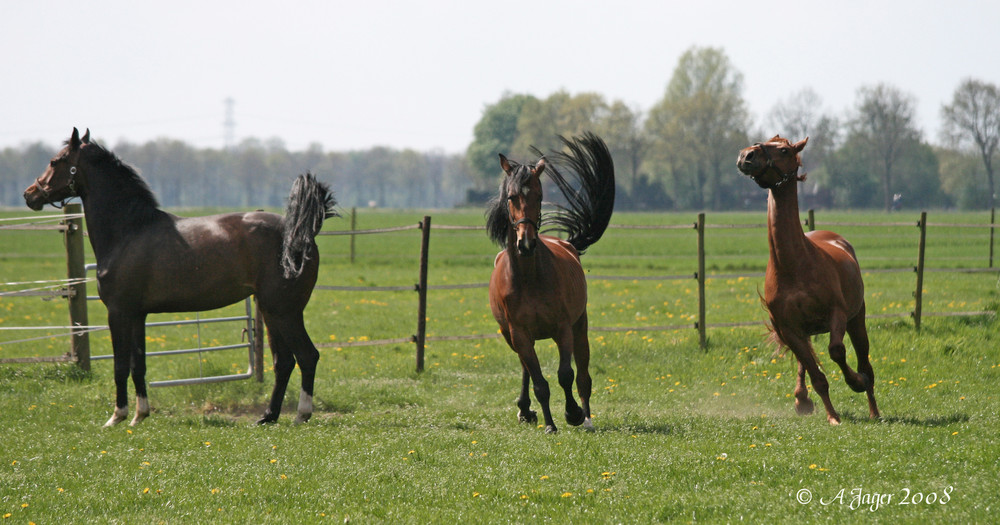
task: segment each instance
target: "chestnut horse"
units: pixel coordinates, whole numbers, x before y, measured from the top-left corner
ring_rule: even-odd
[[[116,425],[128,416],[127,384],[130,371],[136,392],[136,412],[131,424],[136,425],[150,414],[145,381],[145,320],[148,313],[214,310],[255,294],[266,325],[274,359],[275,383],[269,406],[258,424],[277,421],[290,375],[297,361],[303,376],[296,423],[307,421],[311,415],[314,379],[319,354],[306,331],[302,315],[317,278],[319,258],[314,238],[336,203],[328,187],[307,174],[294,181],[285,218],[272,213],[254,212],[183,218],[161,211],[153,194],[135,170],[89,138],[89,129],[81,139],[75,127],[67,145],[51,159],[45,172],[23,193],[27,206],[34,210],[77,196],[82,200],[89,238],[96,258],[99,296],[107,308],[114,356],[115,408],[105,427]]]
[[[537,414],[530,410],[529,383],[533,383],[535,396],[542,409],[546,433],[557,432],[549,407],[550,392],[534,348],[536,340],[554,339],[559,351],[558,380],[566,395],[565,418],[568,424],[592,430],[590,406],[592,383],[589,368],[590,351],[588,333],[586,282],[579,255],[603,235],[613,211],[615,188],[613,160],[605,143],[594,134],[586,133],[571,141],[559,136],[569,153],[552,153],[552,165],[542,156],[533,167],[511,161],[500,153],[500,164],[505,173],[498,197],[491,202],[487,211],[487,234],[503,249],[495,258],[495,267],[490,280],[489,296],[492,312],[508,345],[518,354],[522,368],[522,387],[517,403],[519,421],[537,423]],[[545,216],[554,223],[552,230],[566,232],[566,240],[538,233],[542,223],[542,185],[539,177],[546,172],[568,201],[568,207],[558,206],[556,211]],[[570,167],[578,179],[579,188],[574,188],[557,168],[560,163]],[[576,383],[582,406],[577,404],[572,391],[574,376],[571,359],[575,360],[577,367]]]
[[[829,355],[841,368],[848,386],[855,392],[867,392],[870,418],[880,417],[873,391],[874,375],[869,358],[869,341],[865,324],[865,298],[861,272],[853,247],[840,235],[827,231],[803,232],[799,214],[796,182],[805,180],[805,175],[796,175],[801,164],[799,155],[809,138],[793,144],[786,139],[776,136],[767,142],[755,144],[742,150],[737,161],[738,169],[768,191],[768,232],[769,258],[766,270],[764,301],[769,313],[771,328],[778,343],[791,349],[798,361],[797,383],[794,391],[796,411],[801,415],[812,413],[813,405],[805,385],[805,375],[807,371],[812,385],[823,401],[830,424],[837,425],[841,419],[830,401],[828,380],[820,368],[809,337],[818,334],[830,332]],[[846,360],[845,332],[850,336],[858,361],[858,373],[851,369]]]

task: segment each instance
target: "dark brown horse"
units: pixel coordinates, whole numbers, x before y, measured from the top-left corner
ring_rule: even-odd
[[[588,334],[586,282],[579,255],[603,235],[613,211],[615,188],[613,161],[607,147],[598,136],[587,133],[570,141],[560,137],[570,153],[552,153],[552,165],[543,156],[533,167],[511,161],[501,154],[500,164],[505,173],[497,199],[492,201],[487,211],[487,233],[503,249],[496,257],[490,284],[489,295],[492,312],[508,345],[518,354],[522,368],[522,387],[517,403],[519,421],[537,423],[537,414],[530,410],[529,383],[533,383],[535,396],[542,408],[546,432],[557,432],[549,407],[550,392],[534,348],[535,340],[554,339],[559,351],[558,380],[566,395],[566,422],[592,429],[589,401],[592,387],[589,365],[590,353]],[[546,216],[555,226],[551,229],[568,233],[567,241],[538,233],[542,223],[542,185],[540,179],[543,172],[549,175],[568,202],[568,206],[557,206],[557,211]],[[556,168],[560,163],[570,167],[579,180],[579,188],[574,188]],[[583,407],[576,403],[572,390],[574,375],[571,359],[575,359],[577,367],[576,383]]]
[[[818,334],[830,332],[829,355],[840,367],[850,388],[856,392],[866,392],[871,419],[880,417],[873,391],[874,375],[869,358],[869,341],[865,324],[865,298],[861,272],[853,247],[840,235],[827,231],[804,232],[799,218],[797,183],[806,177],[796,175],[801,164],[799,155],[809,138],[793,144],[786,139],[776,136],[767,142],[755,144],[742,150],[737,163],[738,169],[768,191],[768,230],[769,258],[766,271],[764,301],[769,312],[771,326],[778,343],[791,349],[798,361],[797,383],[794,391],[796,411],[800,414],[809,414],[814,410],[805,383],[805,372],[825,405],[829,423],[840,424],[840,418],[829,398],[827,378],[820,368],[809,337]],[[851,369],[846,360],[845,332],[850,336],[858,361],[858,373]]]
[[[291,372],[297,361],[303,378],[296,422],[304,422],[311,416],[314,379],[319,354],[304,327],[303,313],[317,278],[319,258],[314,239],[324,219],[334,214],[335,201],[330,190],[307,173],[294,182],[285,216],[260,212],[181,218],[160,210],[152,192],[135,171],[89,137],[89,131],[81,138],[75,128],[65,147],[52,159],[44,173],[23,193],[26,203],[32,210],[76,196],[82,200],[89,237],[96,257],[99,295],[107,308],[113,348],[116,406],[105,427],[122,422],[128,415],[127,384],[130,371],[136,391],[136,412],[131,425],[141,422],[150,413],[145,382],[145,320],[148,313],[198,311],[220,308],[255,294],[266,325],[274,359],[275,383],[269,406],[258,423],[276,422]]]

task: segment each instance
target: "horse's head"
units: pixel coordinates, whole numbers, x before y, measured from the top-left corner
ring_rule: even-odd
[[[540,177],[545,167],[545,158],[540,159],[533,168],[508,160],[504,155],[499,154],[500,164],[505,173],[504,181],[501,187],[501,199],[505,199],[508,218],[516,236],[516,246],[518,254],[524,256],[533,254],[537,242],[539,225],[541,221],[542,187]]]
[[[804,180],[804,176],[797,178],[797,172],[801,164],[799,154],[806,145],[808,137],[796,143],[792,144],[786,139],[776,135],[767,142],[755,144],[742,150],[739,155],[737,165],[738,169],[744,174],[748,176],[761,187],[767,189],[775,189],[792,179]]]
[[[36,211],[41,210],[45,204],[54,204],[78,195],[78,183],[80,175],[78,166],[82,147],[90,143],[89,128],[82,138],[79,135],[78,130],[74,127],[71,138],[67,142],[65,147],[51,159],[47,168],[22,194],[28,207]]]

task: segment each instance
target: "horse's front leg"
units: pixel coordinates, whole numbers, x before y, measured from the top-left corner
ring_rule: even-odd
[[[131,338],[132,342],[131,346],[132,350],[131,370],[132,378],[136,393],[136,409],[133,420],[129,423],[131,427],[140,423],[150,414],[150,410],[147,393],[147,386],[145,381],[146,365],[145,314],[133,323]]]
[[[571,364],[574,351],[574,337],[570,328],[566,326],[556,338],[559,354],[558,380],[565,393],[566,402],[565,419],[569,425],[578,426],[584,422],[589,415],[585,413],[576,401],[573,392],[574,372]]]
[[[530,373],[523,361],[521,362],[522,374],[522,383],[519,397],[515,403],[518,408],[518,418],[519,422],[531,424],[537,423],[537,412],[530,410],[531,401],[529,392],[530,388]]]
[[[830,357],[841,369],[845,377],[845,382],[854,392],[864,392],[871,387],[871,380],[863,375],[856,372],[848,365],[846,358],[846,347],[844,343],[844,337],[847,327],[847,318],[843,310],[837,309],[832,313],[830,328],[830,342],[828,348]],[[867,347],[864,352],[867,356]]]
[[[125,420],[128,413],[128,379],[131,367],[132,355],[132,340],[133,326],[136,321],[133,317],[108,309],[108,322],[112,340],[114,369],[114,380],[116,389],[115,408],[109,420],[104,424],[105,428],[111,427]]]
[[[549,404],[550,392],[548,383],[541,371],[540,365],[534,347],[534,341],[528,334],[513,332],[511,336],[512,346],[519,356],[523,366],[529,375],[532,383],[535,396],[542,409],[546,433],[556,433],[557,429],[552,418]]]

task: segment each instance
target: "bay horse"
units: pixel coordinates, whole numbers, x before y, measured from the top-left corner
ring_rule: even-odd
[[[486,213],[488,236],[503,249],[496,256],[489,287],[489,299],[492,312],[508,345],[518,354],[522,369],[522,387],[516,403],[519,422],[537,423],[537,413],[530,410],[529,384],[533,383],[535,397],[541,406],[547,434],[558,432],[549,408],[550,391],[534,348],[536,340],[554,339],[559,351],[558,380],[566,395],[565,418],[568,424],[592,430],[590,403],[592,381],[589,371],[590,348],[588,339],[587,290],[580,254],[601,238],[613,212],[615,189],[613,160],[604,141],[590,132],[569,140],[559,137],[569,153],[553,152],[551,165],[543,155],[533,166],[516,163],[499,154],[500,165],[504,172],[497,198],[491,200]],[[550,229],[568,234],[566,240],[538,233],[542,223],[542,185],[539,177],[546,172],[569,203],[545,215],[554,225]],[[557,164],[565,164],[575,173],[579,185],[576,189],[557,168]],[[575,360],[577,367],[576,383],[582,406],[577,404],[572,391],[574,376],[571,359]]]
[[[297,178],[293,184],[285,217],[265,212],[232,213],[201,217],[181,218],[161,210],[153,193],[137,172],[104,147],[90,140],[89,128],[82,138],[75,127],[64,148],[52,158],[46,170],[24,192],[25,203],[34,210],[77,196],[82,200],[89,238],[96,258],[99,296],[107,308],[114,356],[115,408],[105,428],[121,423],[128,415],[127,383],[130,372],[136,390],[136,411],[130,425],[138,424],[150,414],[145,381],[145,319],[149,313],[215,310],[255,294],[266,326],[274,359],[275,383],[269,405],[258,424],[277,421],[289,378],[297,362],[303,376],[296,423],[306,422],[311,416],[314,380],[319,354],[306,331],[302,315],[317,279],[319,256],[314,239],[326,218],[334,215],[335,198],[327,186],[308,173]]]
[[[769,258],[766,268],[764,302],[769,313],[772,335],[779,345],[790,348],[798,361],[797,381],[794,392],[796,412],[803,415],[812,413],[814,408],[805,385],[805,375],[808,371],[812,386],[822,399],[830,425],[839,425],[841,420],[830,400],[828,380],[819,367],[818,358],[810,342],[810,336],[830,332],[829,354],[842,370],[847,384],[854,392],[866,392],[871,419],[880,417],[873,391],[874,375],[869,358],[869,341],[865,323],[866,306],[861,271],[853,247],[841,236],[833,232],[820,230],[804,233],[799,217],[797,182],[805,181],[805,174],[799,176],[800,154],[809,138],[793,143],[776,135],[767,142],[758,143],[741,150],[736,167],[762,188],[769,189],[767,215]],[[849,335],[857,356],[858,372],[853,371],[846,361],[845,332]]]

